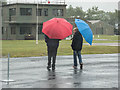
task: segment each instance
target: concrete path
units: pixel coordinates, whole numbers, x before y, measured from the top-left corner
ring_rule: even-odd
[[[79,66],[77,70],[74,70],[72,66],[73,66],[73,56],[57,56],[56,68],[55,72],[51,71],[47,71],[46,67],[47,65],[47,56],[38,57],[34,57],[16,58],[10,58],[10,79],[12,79],[16,81],[14,82],[10,82],[8,86],[5,82],[2,83],[2,88],[118,88],[118,54],[93,54],[91,55],[82,55],[84,66],[83,70],[81,70],[80,71]],[[2,70],[3,80],[5,80],[7,77],[7,58],[3,58],[2,63]]]
[[[120,46],[120,43],[92,43],[93,46]],[[83,45],[90,45],[87,43],[83,43]]]

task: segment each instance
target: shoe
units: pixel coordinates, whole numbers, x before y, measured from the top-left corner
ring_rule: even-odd
[[[55,64],[52,64],[52,69],[54,72],[55,68]]]
[[[83,63],[80,64],[80,69],[83,69]]]
[[[73,66],[74,69],[77,69],[77,66]]]
[[[47,66],[47,70],[50,71],[51,66]]]
[[[55,71],[55,67],[52,67],[52,71]]]

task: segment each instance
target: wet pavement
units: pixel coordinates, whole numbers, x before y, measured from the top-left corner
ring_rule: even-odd
[[[93,54],[91,55],[82,55],[83,60],[84,64],[83,70],[78,69],[74,70],[72,66],[73,66],[73,57],[72,55],[68,56],[57,56],[56,66],[56,70],[54,72],[52,71],[47,71],[46,67],[47,65],[47,56],[38,57],[34,57],[16,58],[10,58],[10,79],[14,80],[14,82],[10,82],[8,86],[5,82],[2,82],[2,88],[118,88],[118,54]],[[4,81],[7,77],[7,58],[3,58],[2,63],[2,75]]]
[[[120,43],[92,43],[93,46],[120,46]],[[87,43],[83,43],[83,45],[90,45]]]

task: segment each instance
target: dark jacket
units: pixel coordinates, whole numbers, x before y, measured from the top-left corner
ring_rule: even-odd
[[[74,34],[71,46],[73,50],[77,51],[81,51],[82,50],[83,40],[81,33],[78,31]]]
[[[46,42],[48,47],[58,48],[59,44],[59,39],[51,39],[47,36],[45,34],[45,42]]]

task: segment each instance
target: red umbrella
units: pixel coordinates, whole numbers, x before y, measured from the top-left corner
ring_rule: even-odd
[[[54,39],[63,39],[72,34],[72,30],[73,26],[66,20],[63,18],[55,18],[51,19],[43,23],[43,25],[42,32],[48,36],[49,38]]]

